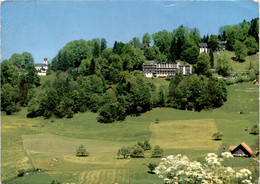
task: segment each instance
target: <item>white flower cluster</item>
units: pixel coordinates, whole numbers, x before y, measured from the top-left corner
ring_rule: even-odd
[[[227,184],[232,183],[247,184],[251,184],[252,174],[248,169],[243,169],[236,173],[231,167],[224,167],[220,164],[223,160],[213,153],[209,153],[205,158],[206,162],[204,165],[199,162],[195,161],[191,162],[187,157],[179,154],[175,156],[171,155],[165,158],[160,159],[162,162],[156,167],[155,172],[159,177],[163,179],[165,184],[188,184],[192,183],[205,184]],[[223,153],[222,156],[226,158],[234,157],[228,153]]]
[[[221,163],[219,163],[223,161],[223,159],[219,159],[217,155],[213,153],[208,153],[206,158],[205,159],[207,162],[207,166],[214,168],[217,167],[221,166]]]
[[[233,158],[233,155],[229,152],[223,152],[221,155],[222,157],[227,158]]]

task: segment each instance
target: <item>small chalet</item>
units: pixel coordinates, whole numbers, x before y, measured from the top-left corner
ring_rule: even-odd
[[[229,147],[231,154],[235,157],[251,157],[253,153],[253,152],[250,147],[245,144],[247,143],[242,142],[240,145],[236,146],[230,146],[230,149]]]
[[[218,42],[219,46],[219,50],[221,51],[225,51],[226,50],[227,42],[228,41],[220,41]]]
[[[146,43],[142,44],[140,44],[139,47],[141,50],[146,49],[144,48],[148,47],[150,46]]]
[[[37,70],[37,74],[40,76],[46,76],[46,74],[48,67],[48,63],[47,58],[44,58],[44,60],[43,64],[35,64],[35,69]]]
[[[208,49],[207,43],[198,43],[198,45],[200,49],[200,54],[203,53],[208,53],[207,47]]]

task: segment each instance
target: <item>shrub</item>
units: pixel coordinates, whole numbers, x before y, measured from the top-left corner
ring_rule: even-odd
[[[155,168],[158,166],[157,164],[153,163],[149,163],[148,166],[149,170],[150,168],[150,173],[154,173]]]
[[[259,132],[258,126],[257,125],[253,125],[255,126],[252,126],[250,130],[250,134],[257,135]]]
[[[79,157],[85,157],[89,156],[89,154],[86,150],[84,146],[83,147],[82,143],[76,151],[76,156]]]
[[[157,145],[156,147],[155,145],[154,151],[153,149],[152,156],[150,157],[155,158],[162,157],[163,153],[163,149],[161,148]]]
[[[137,145],[134,145],[131,149],[131,151],[130,156],[133,158],[140,158],[144,157],[144,152],[143,148],[136,144]]]
[[[144,146],[144,150],[147,151],[145,150],[150,150],[152,148],[148,140],[145,140],[143,144]]]
[[[22,169],[18,170],[18,177],[23,177],[25,173],[25,169]]]
[[[216,132],[218,133],[214,133],[212,136],[214,140],[221,140],[223,136],[224,135],[220,132]]]

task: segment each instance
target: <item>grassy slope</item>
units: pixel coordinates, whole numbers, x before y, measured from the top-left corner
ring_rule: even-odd
[[[231,59],[231,63],[233,71],[234,70],[248,70],[248,69],[250,65],[250,61],[253,68],[258,69],[259,67],[259,54],[252,55],[250,56],[246,56],[246,58],[245,62],[238,62],[233,59],[235,56],[234,52],[226,51],[223,52],[220,52],[214,53],[214,67],[218,66],[217,65],[217,60],[220,55],[225,55],[229,58]]]
[[[195,112],[187,111],[182,111],[169,108],[156,108],[138,117],[127,117],[125,121],[111,124],[103,124],[97,123],[96,119],[97,115],[90,112],[76,114],[74,118],[70,119],[55,119],[54,122],[40,118],[29,119],[25,117],[26,113],[26,108],[12,116],[2,116],[2,175],[3,179],[11,178],[17,174],[17,170],[21,168],[29,168],[33,166],[48,170],[41,178],[50,179],[50,178],[57,179],[63,182],[95,183],[102,183],[106,180],[111,182],[126,183],[130,180],[131,183],[160,183],[161,180],[155,175],[148,174],[146,163],[153,162],[158,163],[159,159],[150,158],[151,151],[146,152],[146,158],[138,159],[129,159],[125,160],[117,159],[115,153],[118,147],[131,145],[138,141],[151,138],[152,144],[161,144],[165,151],[163,155],[176,154],[180,153],[186,155],[193,160],[196,159],[203,160],[207,152],[217,152],[220,142],[211,141],[212,132],[218,130],[224,133],[223,144],[230,145],[236,145],[244,141],[250,146],[253,145],[257,137],[243,130],[246,127],[250,127],[258,122],[258,93],[257,91],[258,87],[249,82],[228,87],[229,94],[228,100],[221,108],[210,111]],[[90,153],[90,158],[77,158],[73,155],[75,150],[80,143],[84,144]],[[244,158],[226,162],[227,164],[239,167],[248,167],[252,161]],[[31,175],[14,180],[9,183],[34,183]],[[202,149],[197,149],[203,139],[196,135],[201,134],[201,130],[206,138],[206,146]],[[157,87],[162,81],[165,86],[168,82],[162,79],[155,79]],[[190,137],[195,142],[189,143],[187,137]],[[154,124],[156,118],[159,118],[159,124]],[[53,161],[53,158],[58,158],[57,162]],[[165,137],[164,131],[170,136]],[[244,112],[242,115],[237,112]]]

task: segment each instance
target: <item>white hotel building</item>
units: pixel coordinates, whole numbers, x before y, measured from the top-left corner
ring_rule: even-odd
[[[180,65],[180,63],[152,63],[152,62],[148,64],[143,64],[143,71],[146,77],[148,78],[157,77],[162,77],[173,76],[177,73],[178,69],[183,75],[188,75],[192,74],[192,65]]]

